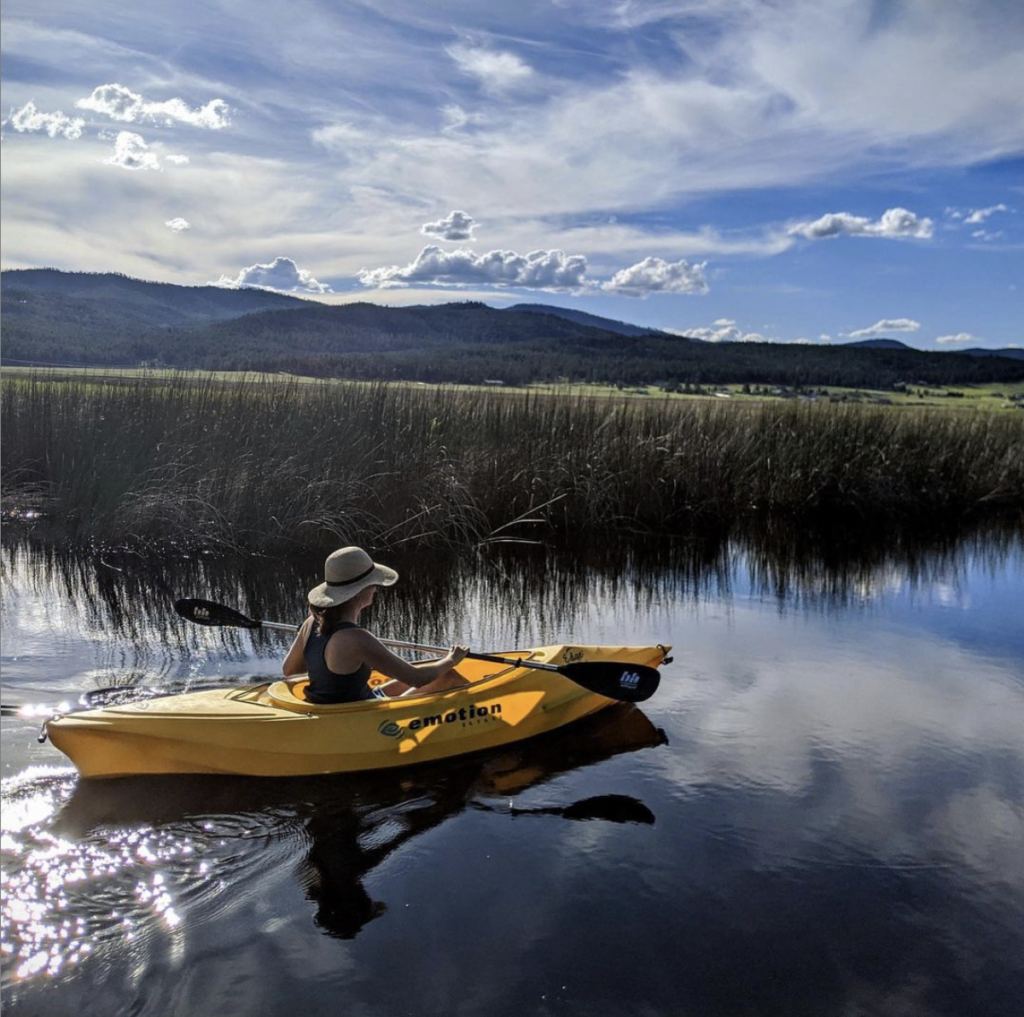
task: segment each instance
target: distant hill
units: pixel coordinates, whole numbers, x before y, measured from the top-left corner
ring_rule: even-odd
[[[235,290],[150,283],[118,276],[36,270],[3,273],[3,362],[134,366],[140,364],[206,369],[276,371],[311,376],[465,382],[590,381],[624,385],[748,383],[752,385],[884,387],[921,381],[936,385],[1024,380],[1024,362],[1004,356],[965,356],[957,353],[916,351],[892,339],[843,346],[755,343],[707,343],[656,333],[584,313],[538,305],[499,310],[477,302],[392,308],[368,303],[332,305],[261,290]]]
[[[896,349],[909,350],[913,348],[901,341],[888,338],[875,338],[840,344],[839,345],[850,347],[856,347],[868,349]]]
[[[18,314],[21,306],[28,304],[32,310],[40,305],[30,297],[63,298],[65,307],[99,305],[131,314],[136,320],[167,325],[193,320],[227,319],[261,310],[309,307],[310,302],[297,297],[261,289],[232,289],[210,285],[190,287],[141,280],[114,273],[73,273],[50,269],[6,270],[0,276],[0,285],[6,312]]]
[[[665,336],[670,334],[657,329],[643,327],[591,314],[573,309],[567,309],[549,305],[520,303],[506,308],[510,312],[554,315],[586,326],[600,329],[604,331],[634,337],[653,334]]]
[[[1019,360],[1024,360],[1024,349],[1018,348],[1005,347],[996,349],[976,348],[971,348],[954,351],[962,355],[985,358],[994,357],[1001,357]]]

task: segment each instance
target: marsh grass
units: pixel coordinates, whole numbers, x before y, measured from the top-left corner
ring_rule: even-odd
[[[1021,516],[1024,499],[1024,421],[1009,415],[794,403],[737,403],[627,400],[370,384],[232,383],[193,377],[112,382],[39,376],[4,378],[2,409],[4,499],[44,496],[47,514],[70,538],[122,542],[185,541],[239,548],[317,547],[354,541],[380,547],[408,543],[455,547],[497,540],[569,538],[598,539],[626,534],[721,532],[751,522],[820,528],[836,525],[942,525],[984,516]]]

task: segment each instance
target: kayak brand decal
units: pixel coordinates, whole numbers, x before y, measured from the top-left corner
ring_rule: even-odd
[[[583,660],[585,655],[583,651],[581,650],[570,648],[566,648],[563,653],[563,661],[566,663],[575,663]]]
[[[638,688],[642,677],[636,672],[625,671],[620,677],[620,686],[625,689],[634,689]]]
[[[502,703],[493,703],[488,705],[463,707],[458,709],[411,719],[403,726],[392,720],[385,720],[378,726],[378,732],[385,737],[398,738],[408,733],[457,723],[470,724],[484,723],[500,718],[502,711]]]

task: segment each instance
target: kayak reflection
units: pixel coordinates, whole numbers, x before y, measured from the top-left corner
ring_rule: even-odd
[[[280,841],[301,832],[309,847],[295,874],[306,898],[315,905],[314,922],[326,935],[349,940],[388,909],[385,902],[372,899],[363,882],[391,854],[414,838],[469,809],[505,814],[653,824],[656,818],[641,801],[626,795],[597,795],[563,806],[519,807],[509,802],[514,796],[566,774],[622,754],[665,744],[668,738],[638,708],[624,704],[607,708],[562,730],[502,749],[399,771],[306,778],[265,779],[177,776],[81,781],[56,818],[56,832],[67,838],[84,838],[110,827],[140,826],[171,830],[209,830],[212,838],[227,826],[247,826],[265,838]],[[486,800],[505,799],[500,806]]]

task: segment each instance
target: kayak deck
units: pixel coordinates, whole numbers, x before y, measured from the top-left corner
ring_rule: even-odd
[[[86,777],[111,777],[144,774],[213,773],[266,776],[295,776],[382,769],[429,761],[503,745],[549,731],[610,705],[615,701],[585,689],[555,672],[531,668],[530,661],[558,664],[600,660],[658,666],[668,654],[668,647],[556,645],[503,654],[524,661],[521,667],[467,659],[457,668],[471,684],[448,691],[329,705],[307,703],[302,697],[305,677],[150,699],[53,718],[46,724],[50,739]],[[374,673],[371,684],[387,681]]]

